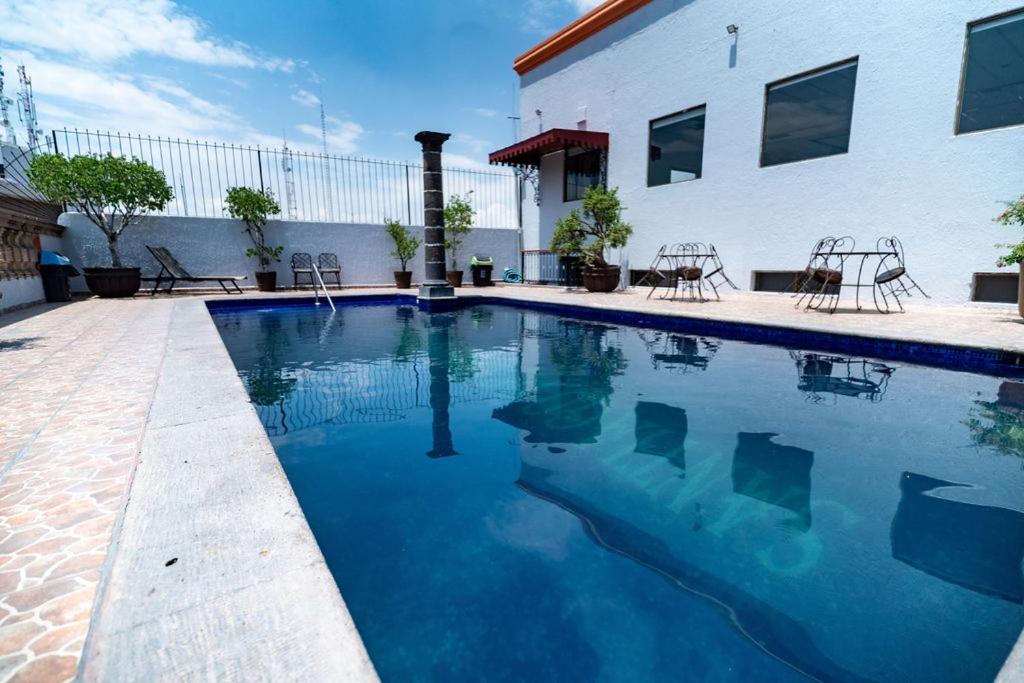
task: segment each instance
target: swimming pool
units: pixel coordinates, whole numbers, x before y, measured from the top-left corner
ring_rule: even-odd
[[[342,304],[336,313],[309,305],[210,309],[379,673],[384,680],[807,680],[982,680],[994,677],[1024,625],[1024,429],[1024,384],[1004,378],[830,352],[764,345],[487,303],[436,314],[386,299]]]

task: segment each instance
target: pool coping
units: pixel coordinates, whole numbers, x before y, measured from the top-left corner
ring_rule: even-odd
[[[91,625],[78,671],[82,680],[232,679],[378,681],[377,674],[276,454],[251,402],[203,299],[176,300],[167,336],[164,359],[142,438],[137,465],[100,582]]]

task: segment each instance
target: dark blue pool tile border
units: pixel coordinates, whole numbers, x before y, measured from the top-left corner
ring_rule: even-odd
[[[588,307],[579,305],[512,299],[482,295],[459,298],[443,307],[447,309],[488,304],[547,312],[595,321],[655,329],[792,348],[848,354],[1007,377],[1024,377],[1024,354],[1009,351],[911,341],[882,339],[769,325]],[[213,300],[206,303],[211,312],[231,310],[310,306],[313,300],[307,296],[286,298]],[[334,302],[341,306],[416,303],[415,295],[389,294],[341,297]]]

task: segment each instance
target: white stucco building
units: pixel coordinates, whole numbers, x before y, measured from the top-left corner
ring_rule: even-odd
[[[896,234],[903,242],[909,272],[937,301],[1004,300],[1015,294],[1016,274],[1006,270],[999,280],[975,274],[994,273],[999,243],[1021,238],[991,219],[1024,191],[1024,10],[1020,0],[944,0],[757,3],[734,0],[609,0],[518,58],[523,142],[492,154],[492,162],[539,167],[539,205],[534,205],[529,186],[524,194],[524,248],[546,249],[556,220],[578,205],[577,190],[599,179],[598,160],[605,155],[607,184],[618,189],[635,234],[619,260],[632,271],[644,271],[661,244],[688,241],[714,242],[732,277],[743,288],[773,290],[805,266],[813,242],[826,235],[851,235],[861,247],[873,247],[877,238]],[[558,130],[594,132],[583,144]]]

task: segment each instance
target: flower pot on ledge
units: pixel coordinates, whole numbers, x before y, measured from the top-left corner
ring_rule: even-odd
[[[395,286],[399,289],[407,289],[411,288],[412,271],[394,271]]]
[[[134,296],[139,290],[141,286],[141,268],[125,268],[83,268],[85,280],[89,291],[100,298],[125,298]]]
[[[615,291],[619,285],[621,274],[621,270],[620,266],[609,266],[602,268],[584,268],[582,272],[583,285],[590,292],[594,292],[607,293]]]
[[[455,288],[459,288],[462,286],[463,276],[463,271],[459,270],[449,270],[446,274],[446,279],[449,285]]]
[[[255,275],[258,291],[263,292],[272,292],[276,291],[276,285],[277,275],[276,271],[269,271],[265,272],[256,272]]]

